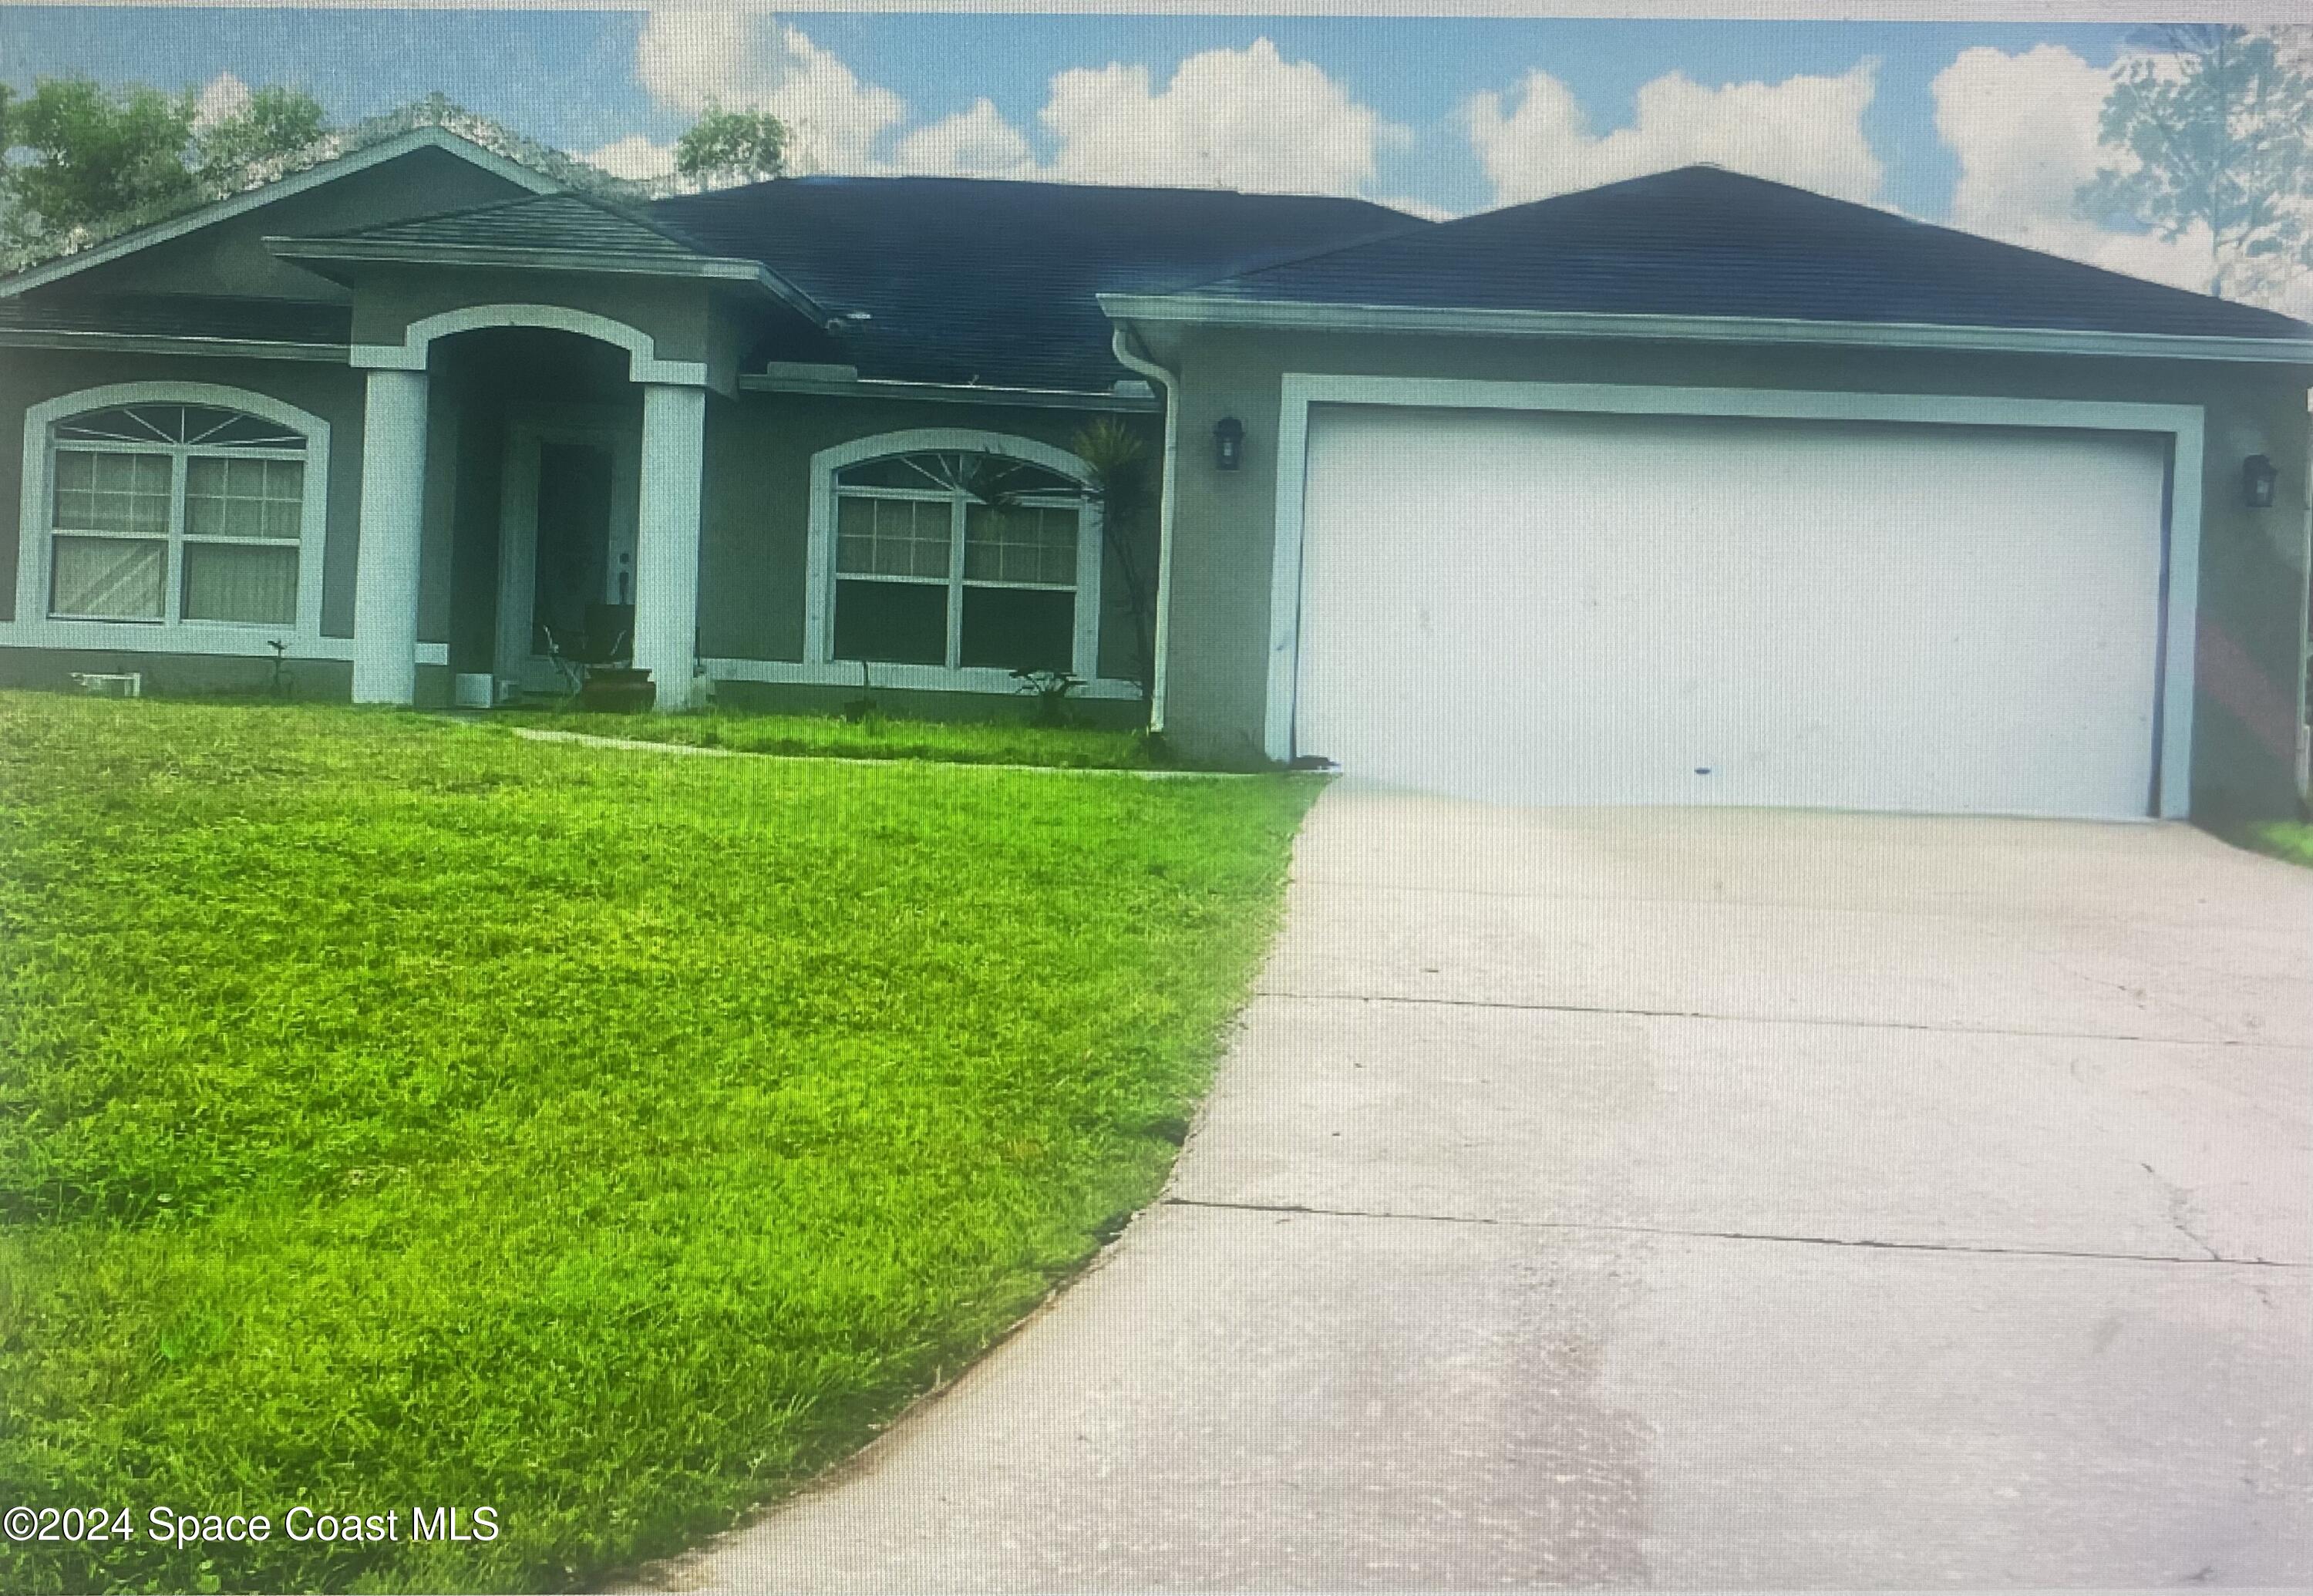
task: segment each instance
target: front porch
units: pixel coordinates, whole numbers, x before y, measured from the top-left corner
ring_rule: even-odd
[[[447,662],[454,674],[484,674],[518,692],[567,692],[571,668],[625,660],[649,673],[660,710],[681,710],[699,702],[703,678],[697,648],[701,486],[707,395],[702,384],[636,380],[642,358],[599,337],[525,322],[470,329],[435,338],[422,366],[374,366],[368,370],[351,693],[356,702],[415,702],[420,614],[447,614]],[[439,573],[427,580],[429,529]]]

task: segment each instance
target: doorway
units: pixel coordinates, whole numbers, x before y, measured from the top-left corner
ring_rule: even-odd
[[[563,693],[573,685],[563,664],[605,664],[630,656],[633,641],[638,479],[638,428],[626,417],[517,419],[508,427],[502,504],[497,674],[528,692]]]

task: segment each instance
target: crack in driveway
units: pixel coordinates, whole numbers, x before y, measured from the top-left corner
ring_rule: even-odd
[[[1587,1013],[1766,1025],[1789,1025],[2120,1043],[2181,1046],[2305,1051],[2302,1045],[2266,1038],[2218,1036],[2183,1037],[1877,1019],[1725,1013],[1693,1010],[1643,1008],[1614,1005],[1440,996],[1292,991],[1263,985],[1255,988],[1254,998],[1297,1001],[1330,1001],[1397,1004],[1543,1012]]]
[[[2140,1167],[2159,1185],[2166,1195],[2168,1219],[2173,1228],[2208,1255],[2210,1260],[2218,1260],[2220,1256],[2216,1248],[2188,1222],[2194,1215],[2190,1192],[2164,1177],[2149,1162],[2139,1160]]]
[[[1640,1235],[1896,1251],[2265,1268],[2300,1271],[2313,1268],[2313,1264],[2261,1258],[2226,1257],[2188,1230],[2183,1232],[2208,1255],[2196,1257],[2101,1250],[2007,1247],[1814,1236],[1801,1234],[1708,1230],[1595,1221],[1504,1219],[1483,1216],[1353,1209],[1286,1203],[1271,1204],[1201,1199],[1169,1195],[1159,1199],[1161,1206],[1271,1214]]]

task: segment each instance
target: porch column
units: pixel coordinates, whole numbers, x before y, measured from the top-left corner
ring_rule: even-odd
[[[378,368],[367,374],[356,598],[352,695],[355,702],[411,704],[415,696],[420,542],[427,462],[428,376],[427,371]]]
[[[705,392],[696,385],[645,384],[636,567],[634,665],[651,673],[660,712],[690,708],[694,698]]]

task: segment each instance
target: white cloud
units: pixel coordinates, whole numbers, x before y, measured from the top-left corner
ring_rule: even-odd
[[[645,87],[662,103],[695,116],[710,103],[772,112],[790,128],[790,164],[797,171],[861,172],[875,167],[877,141],[907,118],[906,101],[890,90],[863,82],[841,61],[796,28],[772,16],[689,4],[654,8],[638,47],[638,73]]]
[[[1437,204],[1419,196],[1396,195],[1374,197],[1374,203],[1430,221],[1452,220],[1458,213],[1447,207]]]
[[[1026,138],[1005,119],[989,100],[981,97],[964,111],[911,131],[897,143],[895,166],[914,173],[1009,178],[1034,175],[1034,154]]]
[[[1040,119],[1060,143],[1048,174],[1064,181],[1134,184],[1209,186],[1248,190],[1360,194],[1374,181],[1376,154],[1383,141],[1403,136],[1314,63],[1284,60],[1271,42],[1262,38],[1243,50],[1217,48],[1186,57],[1160,90],[1145,66],[1122,65],[1067,70],[1054,76]]]
[[[1372,183],[1378,149],[1412,137],[1376,114],[1313,63],[1286,60],[1265,38],[1243,49],[1212,49],[1187,57],[1160,87],[1144,66],[1068,69],[1052,77],[1039,119],[1056,147],[1050,162],[1040,162],[1032,138],[985,97],[942,119],[916,125],[902,97],[860,76],[796,27],[773,15],[683,3],[653,9],[638,46],[637,75],[659,103],[693,117],[710,105],[770,110],[791,128],[790,165],[798,172],[899,172],[1359,194]],[[670,158],[666,149],[637,135],[604,146],[587,158],[622,175],[659,176]]]
[[[2212,260],[2207,230],[2198,228],[2175,242],[2115,231],[2087,217],[2075,203],[2079,189],[2116,156],[2098,143],[2099,114],[2113,81],[2110,71],[2092,66],[2064,47],[2044,44],[2013,56],[1990,47],[1966,49],[1931,82],[1936,129],[1961,163],[1949,216],[1955,226],[2120,271],[2200,291],[2209,284]]]
[[[251,100],[251,91],[246,83],[230,71],[224,71],[210,80],[199,92],[195,100],[195,128],[204,130],[246,110]]]
[[[1876,90],[1877,62],[1867,59],[1839,76],[1795,75],[1772,84],[1755,81],[1709,88],[1677,72],[1656,78],[1637,91],[1633,125],[1595,136],[1579,102],[1563,82],[1539,69],[1530,71],[1512,103],[1491,91],[1474,95],[1464,107],[1471,140],[1502,205],[1522,202],[1702,161],[1853,200],[1870,202],[1878,196],[1883,170],[1860,122]]]
[[[674,146],[671,144],[660,144],[640,134],[629,136],[583,154],[582,159],[617,177],[638,181],[649,181],[672,175],[674,163]]]

